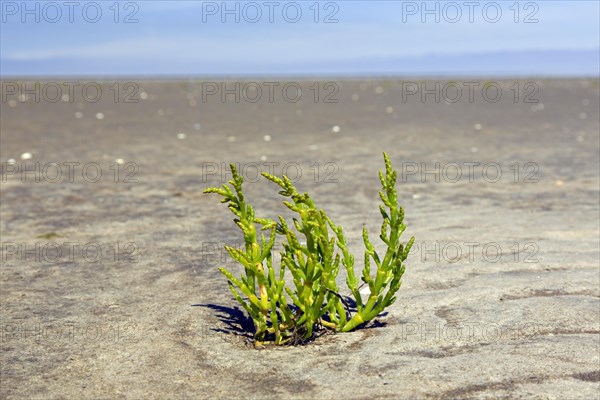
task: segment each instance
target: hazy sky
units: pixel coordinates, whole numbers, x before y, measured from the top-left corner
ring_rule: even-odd
[[[499,65],[517,62],[508,52],[583,50],[596,51],[600,48],[599,1],[539,1],[535,2],[497,1],[417,2],[395,1],[295,1],[220,2],[200,1],[120,1],[84,1],[26,2],[1,0],[2,13],[0,63],[1,74],[136,74],[303,73],[307,74],[344,69],[348,64],[376,72],[378,63],[422,56],[425,63],[431,55],[454,58],[467,53],[494,53]]]

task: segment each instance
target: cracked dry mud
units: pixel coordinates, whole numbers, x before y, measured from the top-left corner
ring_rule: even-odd
[[[202,102],[202,84],[196,81],[138,82],[148,98],[137,103],[113,102],[111,95],[94,104],[83,101],[1,104],[1,160],[16,159],[28,151],[33,155],[26,166],[60,164],[75,162],[74,179],[52,183],[50,166],[38,184],[32,175],[5,169],[1,186],[1,398],[288,398],[292,399],[501,398],[598,399],[600,386],[599,157],[599,92],[597,80],[534,80],[540,105],[513,100],[514,81],[500,81],[504,96],[497,103],[486,102],[478,91],[474,101],[443,102],[413,96],[402,102],[402,80],[339,81],[338,103],[315,102],[307,81],[301,102],[222,103],[214,97]],[[345,231],[359,269],[362,265],[361,227],[366,225],[375,241],[379,227],[377,171],[381,168],[384,149],[400,173],[398,188],[408,227],[404,240],[414,234],[417,245],[409,259],[398,301],[368,327],[350,333],[323,336],[307,346],[256,350],[247,344],[246,319],[216,267],[223,265],[239,273],[239,268],[217,248],[224,243],[241,245],[241,237],[226,208],[201,190],[221,183],[221,163],[239,162],[248,181],[254,180],[256,166],[301,173],[296,185],[309,192]],[[272,217],[285,211],[273,185],[265,180],[245,183],[246,193],[259,214]],[[96,183],[80,173],[88,163],[104,173]],[[123,159],[116,179],[114,161]],[[424,162],[427,170],[439,170],[421,177]],[[462,176],[456,179],[456,165],[461,166]],[[494,163],[502,175],[496,180]],[[345,289],[343,271],[338,282]]]

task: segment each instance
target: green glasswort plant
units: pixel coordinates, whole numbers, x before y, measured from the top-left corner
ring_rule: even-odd
[[[259,345],[266,341],[277,344],[300,343],[313,337],[316,326],[336,331],[348,332],[373,319],[396,300],[395,294],[399,291],[407,257],[414,240],[413,236],[405,246],[399,239],[405,229],[403,208],[399,206],[395,186],[398,174],[392,167],[388,156],[384,152],[385,170],[378,173],[383,188],[379,193],[382,203],[379,207],[383,219],[380,238],[388,248],[382,258],[370,242],[366,228],[363,228],[363,240],[365,245],[364,262],[361,279],[369,287],[370,293],[367,299],[362,298],[354,269],[354,256],[350,253],[341,227],[334,224],[322,209],[317,208],[311,197],[306,193],[299,193],[286,175],[281,178],[265,173],[261,175],[281,187],[279,194],[287,198],[283,204],[297,215],[293,219],[293,228],[289,227],[285,219],[280,216],[278,221],[255,217],[253,207],[246,203],[242,189],[243,180],[232,163],[231,167],[233,179],[219,188],[208,188],[203,192],[220,194],[236,217],[234,221],[244,233],[245,250],[224,246],[228,253],[244,267],[244,275],[238,278],[224,268],[219,269],[228,278],[230,291],[252,318],[255,328],[254,342]],[[340,294],[336,280],[341,264],[347,272],[346,283],[356,303],[356,312],[352,315],[346,301]],[[285,238],[278,275],[274,270],[272,250],[277,233]],[[285,279],[286,269],[291,272],[295,289],[286,286]],[[262,233],[258,239],[256,225],[269,232],[269,239]],[[375,264],[376,270],[371,273],[371,261]]]

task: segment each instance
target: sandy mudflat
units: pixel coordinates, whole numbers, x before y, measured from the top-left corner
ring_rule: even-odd
[[[495,103],[482,97],[483,80],[471,103],[466,92],[453,104],[443,92],[440,101],[418,95],[403,98],[403,80],[341,81],[315,95],[314,82],[304,82],[300,102],[285,101],[280,90],[255,102],[207,97],[201,81],[135,82],[135,103],[124,102],[128,90],[121,81],[116,103],[108,82],[99,102],[87,102],[79,92],[55,103],[10,97],[1,102],[1,227],[2,244],[1,293],[1,398],[245,398],[335,398],[358,399],[435,398],[597,398],[600,388],[599,151],[599,84],[597,80],[520,80],[521,99],[514,100],[515,80],[498,82],[504,96]],[[377,171],[385,149],[400,172],[399,194],[406,211],[407,238],[414,234],[418,247],[410,257],[398,301],[372,327],[345,334],[323,336],[306,347],[256,350],[246,344],[245,322],[217,267],[240,268],[216,249],[224,243],[240,245],[241,237],[225,207],[201,190],[228,177],[221,163],[238,162],[245,175],[247,196],[261,215],[272,216],[286,212],[271,183],[254,177],[258,168],[297,175],[299,188],[307,190],[345,231],[360,268],[362,259],[361,226],[366,225],[375,241],[379,226]],[[21,167],[35,171],[37,161],[41,173],[23,173]],[[342,272],[338,282],[345,289]]]

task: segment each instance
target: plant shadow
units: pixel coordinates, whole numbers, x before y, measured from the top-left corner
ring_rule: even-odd
[[[214,327],[210,329],[215,332],[238,336],[245,338],[252,341],[255,331],[254,323],[245,311],[237,306],[230,307],[209,303],[207,304],[191,304],[195,307],[205,307],[216,312],[215,315],[225,326],[221,328]],[[390,313],[384,311],[371,321],[355,328],[356,331],[360,330],[385,327],[388,323],[378,319],[386,316]],[[351,297],[347,296],[343,296],[343,301],[350,316],[357,312],[356,301]],[[289,305],[293,312],[298,312],[296,305]]]
[[[205,307],[217,312],[215,315],[225,326],[222,328],[217,328],[215,327],[211,328],[212,331],[222,333],[244,337],[252,340],[255,328],[252,319],[242,310],[236,306],[234,307],[229,307],[213,304],[194,304],[191,306],[200,307]]]

